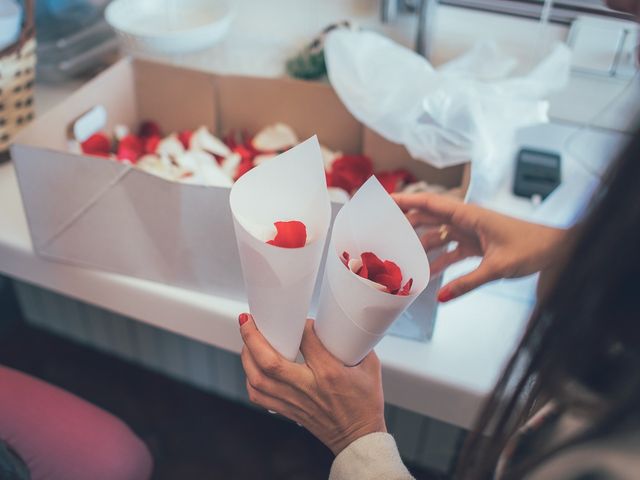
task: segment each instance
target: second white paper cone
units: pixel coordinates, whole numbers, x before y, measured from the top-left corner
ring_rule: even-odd
[[[294,360],[297,354],[305,324],[331,218],[331,208],[327,190],[321,151],[315,136],[286,152],[259,165],[242,176],[233,186],[230,195],[230,202],[250,311],[260,331],[276,350],[289,360]],[[293,220],[302,221],[307,229],[307,244],[300,248],[282,248],[265,243],[275,235],[274,222]]]
[[[315,329],[318,336],[326,348],[346,365],[356,365],[378,343],[390,326],[427,286],[430,274],[427,256],[414,230],[402,212],[375,177],[371,177],[339,212],[334,223],[327,259]],[[341,261],[342,252],[348,252],[352,258],[358,258],[363,252],[374,252],[381,260],[391,260],[399,266],[402,272],[403,283],[412,277],[413,283],[409,296],[392,295],[374,288],[348,269]]]

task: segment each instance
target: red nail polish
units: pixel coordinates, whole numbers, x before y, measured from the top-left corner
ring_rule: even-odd
[[[453,294],[450,287],[446,286],[443,288],[438,292],[437,299],[439,302],[444,303],[449,301],[453,298]]]
[[[241,326],[249,320],[249,315],[246,313],[241,313],[238,318],[239,322],[240,327]]]

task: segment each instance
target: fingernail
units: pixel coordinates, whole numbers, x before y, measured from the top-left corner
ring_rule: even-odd
[[[438,292],[437,299],[439,302],[444,303],[450,301],[453,297],[453,293],[450,287],[449,286],[445,286]]]
[[[249,315],[246,313],[241,313],[238,318],[239,324],[241,326],[249,320]]]

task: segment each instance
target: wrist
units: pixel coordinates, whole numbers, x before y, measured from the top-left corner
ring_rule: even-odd
[[[539,271],[546,270],[546,269],[555,265],[561,256],[562,252],[562,248],[568,230],[558,228],[546,227],[547,231],[545,245],[544,249],[541,254]]]
[[[383,418],[372,423],[351,429],[339,438],[327,446],[328,446],[335,456],[339,455],[341,452],[354,442],[359,439],[373,433],[387,433],[386,425]]]

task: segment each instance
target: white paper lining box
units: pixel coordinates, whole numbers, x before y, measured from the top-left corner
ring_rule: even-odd
[[[55,108],[38,118],[18,135],[11,149],[35,252],[48,259],[115,272],[179,287],[244,300],[244,287],[229,205],[229,188],[200,186],[174,183],[113,161],[69,152],[69,129],[75,120],[97,105],[104,106],[108,114],[106,131],[112,131],[115,125],[123,124],[134,130],[142,120],[153,119],[167,132],[206,126],[214,133],[222,135],[232,130],[256,132],[267,125],[282,121],[291,125],[301,139],[317,134],[322,145],[347,153],[364,153],[372,158],[377,169],[407,168],[421,179],[451,187],[460,185],[462,168],[438,170],[411,159],[404,148],[386,141],[355,120],[342,104],[329,85],[282,78],[274,79],[220,75],[140,60],[124,59],[92,80]],[[432,327],[434,288],[429,288],[407,313],[407,327],[400,332],[415,338],[429,337]],[[341,205],[333,204],[334,217]]]

